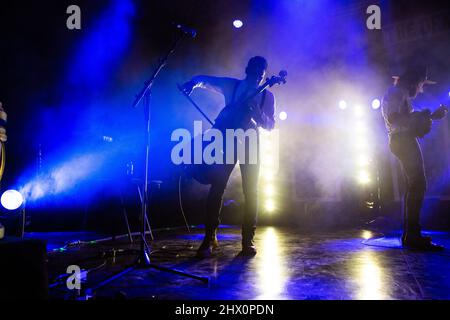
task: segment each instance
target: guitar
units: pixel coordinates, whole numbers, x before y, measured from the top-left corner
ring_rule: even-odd
[[[202,115],[212,126],[214,128],[219,130],[245,128],[252,119],[248,116],[255,111],[250,107],[246,108],[242,108],[242,106],[248,104],[253,99],[269,87],[271,87],[277,84],[286,84],[287,71],[280,71],[278,76],[272,76],[271,78],[267,78],[265,82],[248,95],[224,107],[217,117],[215,122],[211,121],[202,110],[183,88],[182,86],[178,85],[178,88]],[[221,170],[222,164],[203,164],[199,165],[184,165],[184,171],[188,176],[192,177],[202,184],[211,184],[213,180]],[[191,145],[193,145],[193,141],[191,141]]]
[[[441,120],[447,115],[449,108],[443,105],[439,105],[441,106],[433,113],[429,110],[413,112],[411,115],[412,122],[411,127],[411,131],[414,135],[416,137],[422,138],[431,131],[433,121]]]
[[[250,103],[253,99],[263,92],[268,88],[278,84],[278,85],[286,83],[287,72],[283,70],[280,71],[278,76],[272,76],[271,78],[267,78],[265,82],[248,95],[241,98],[231,104],[224,107],[219,114],[213,126],[214,128],[219,129],[230,129],[245,128],[251,120],[249,116],[254,110],[250,106],[247,108],[243,108],[241,107]]]

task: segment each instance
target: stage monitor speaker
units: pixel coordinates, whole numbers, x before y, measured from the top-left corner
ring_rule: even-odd
[[[22,239],[14,237],[6,237],[0,241],[0,300],[33,299],[48,299],[48,281],[46,245],[44,241],[33,239]]]

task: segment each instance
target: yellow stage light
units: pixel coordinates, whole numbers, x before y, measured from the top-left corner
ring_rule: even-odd
[[[357,176],[357,181],[361,184],[367,184],[371,182],[370,176],[367,171],[360,171]]]
[[[274,175],[272,171],[268,170],[267,169],[264,173],[263,171],[263,176],[266,181],[272,181],[274,177]]]
[[[274,187],[271,185],[269,185],[265,187],[265,195],[268,196],[273,196],[275,192],[274,191]]]
[[[357,162],[358,166],[363,167],[368,166],[370,164],[370,160],[368,156],[364,155],[359,155],[357,158]]]
[[[265,207],[266,211],[269,212],[273,212],[275,209],[275,205],[273,200],[272,199],[268,199],[266,202]]]

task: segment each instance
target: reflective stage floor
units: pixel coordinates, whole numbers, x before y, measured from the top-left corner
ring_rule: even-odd
[[[259,227],[256,234],[257,255],[251,259],[238,256],[240,249],[240,234],[238,228],[223,226],[219,233],[220,250],[213,257],[202,260],[195,258],[195,250],[202,240],[202,229],[193,229],[190,234],[184,229],[155,232],[153,244],[152,263],[210,278],[209,284],[154,269],[137,269],[90,293],[96,298],[155,299],[212,299],[216,300],[289,299],[297,300],[336,299],[450,299],[450,233],[431,233],[435,241],[446,246],[446,251],[435,253],[416,252],[400,249],[398,237],[365,240],[379,235],[362,230],[356,230],[309,234],[293,229],[273,227]],[[99,238],[99,235],[84,233],[33,233],[26,236],[47,239],[49,252],[50,297],[54,299],[77,299],[76,291],[68,291],[64,277],[67,266],[75,264],[89,271],[86,280],[82,284],[81,296],[85,294],[85,289],[92,288],[133,262],[133,253],[121,250],[138,249],[138,243],[131,245],[126,237],[114,240],[83,242]],[[63,249],[57,249],[65,243],[82,239]]]

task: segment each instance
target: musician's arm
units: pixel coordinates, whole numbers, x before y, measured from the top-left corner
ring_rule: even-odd
[[[189,95],[193,89],[197,88],[201,88],[210,90],[221,94],[226,95],[234,84],[236,80],[232,78],[224,77],[218,77],[202,75],[199,75],[194,77],[189,81],[182,86]]]

